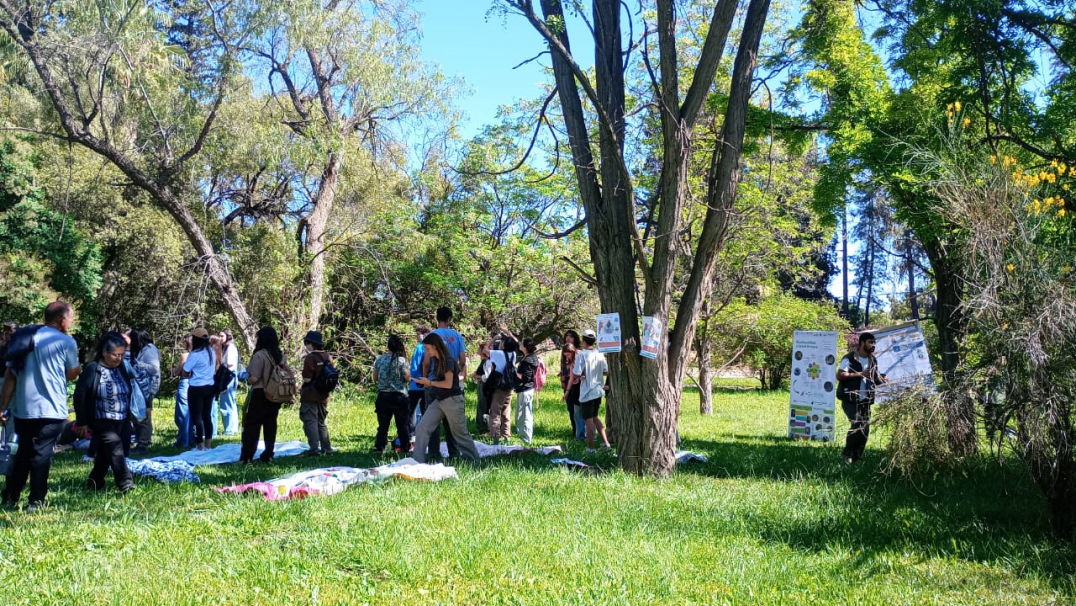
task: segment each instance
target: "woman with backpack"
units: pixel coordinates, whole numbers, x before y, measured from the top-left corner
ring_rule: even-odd
[[[373,370],[373,378],[377,385],[378,391],[375,407],[378,423],[373,452],[379,455],[384,454],[388,441],[388,431],[390,420],[394,419],[401,449],[410,443],[410,432],[408,418],[409,407],[408,388],[411,376],[402,338],[393,333],[387,340],[388,352],[376,359]]]
[[[489,421],[490,439],[493,444],[508,443],[511,437],[511,399],[518,381],[515,366],[518,344],[516,340],[506,336],[502,341],[500,350],[490,351],[490,358],[487,362],[486,381],[485,385],[489,396]]]
[[[145,399],[135,380],[135,370],[125,359],[127,344],[123,334],[109,331],[99,340],[95,360],[86,366],[78,380],[73,399],[76,414],[75,433],[85,435],[85,428],[92,428],[96,448],[93,467],[87,480],[87,489],[100,490],[105,487],[105,475],[111,466],[117,488],[124,494],[133,487],[133,477],[126,460],[131,441],[133,415],[145,409]]]
[[[517,435],[525,444],[529,445],[533,437],[533,410],[536,392],[536,386],[535,377],[540,363],[535,351],[535,344],[532,338],[524,338],[521,343],[521,350],[524,357],[520,360],[515,373],[520,385],[515,389],[516,397],[516,427]]]
[[[135,371],[146,402],[146,417],[135,425],[136,445],[131,451],[136,454],[143,454],[148,453],[152,438],[152,411],[153,401],[159,391],[161,380],[160,353],[148,331],[142,328],[133,328],[127,333],[130,340],[130,362]]]
[[[271,463],[273,459],[281,402],[275,402],[265,393],[275,369],[279,367],[288,368],[280,347],[277,332],[270,326],[263,326],[256,334],[256,342],[253,355],[247,366],[247,382],[251,387],[250,398],[243,424],[240,463],[248,464],[252,462],[257,449],[260,434],[264,433],[264,452],[258,457],[261,462]]]
[[[307,352],[303,362],[302,373],[303,382],[300,392],[299,416],[310,448],[304,454],[308,456],[315,456],[332,453],[326,422],[329,393],[336,386],[334,381],[330,387],[328,378],[336,373],[331,357],[324,350],[323,338],[319,331],[309,331],[304,338],[304,347]]]
[[[198,450],[207,450],[212,448],[213,425],[213,405],[215,398],[215,372],[220,363],[220,357],[211,344],[209,333],[203,328],[196,328],[191,332],[192,350],[188,355],[182,367],[181,376],[188,379],[187,400],[193,434],[193,442]]]

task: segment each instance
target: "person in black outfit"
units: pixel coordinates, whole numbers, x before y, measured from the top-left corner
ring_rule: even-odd
[[[851,464],[862,457],[869,436],[871,407],[874,401],[875,387],[886,382],[887,377],[879,372],[877,359],[874,355],[875,347],[875,338],[872,333],[864,332],[859,337],[857,348],[842,358],[837,373],[838,384],[837,397],[842,402],[842,408],[851,423],[842,455],[846,463]]]
[[[98,344],[96,359],[86,366],[76,386],[73,401],[76,414],[75,433],[86,435],[85,428],[91,427],[96,448],[93,455],[94,463],[86,484],[90,490],[102,490],[105,486],[105,476],[108,470],[112,469],[117,488],[124,494],[133,487],[133,477],[127,465],[126,459],[129,452],[134,427],[131,416],[132,398],[135,389],[133,369],[124,361],[127,345],[123,335],[117,332],[109,332],[104,335]]]

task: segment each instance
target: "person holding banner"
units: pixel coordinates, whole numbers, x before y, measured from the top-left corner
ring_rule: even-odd
[[[864,332],[859,335],[857,348],[842,358],[837,371],[838,386],[837,397],[842,402],[842,408],[851,423],[842,457],[847,464],[851,464],[862,457],[869,436],[871,407],[874,402],[875,387],[886,383],[887,376],[879,372],[877,359],[874,355],[875,347],[875,338],[872,333]]]

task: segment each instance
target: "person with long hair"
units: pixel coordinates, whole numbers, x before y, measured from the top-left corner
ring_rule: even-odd
[[[533,438],[533,411],[536,394],[536,388],[535,377],[540,363],[536,354],[536,345],[532,338],[524,338],[520,344],[523,356],[517,367],[517,377],[520,383],[516,389],[516,427],[517,435],[523,443],[529,445]]]
[[[425,390],[416,382],[416,378],[422,375],[422,363],[425,357],[423,340],[431,331],[430,326],[420,325],[415,327],[418,342],[412,353],[409,369],[411,380],[408,393],[409,401],[408,419],[409,425],[409,433],[412,441],[410,446],[413,447],[417,423],[422,413],[422,406],[425,396]],[[401,448],[406,448],[410,445],[400,444]]]
[[[580,382],[572,377],[572,370],[581,342],[577,331],[570,329],[564,332],[562,339],[563,343],[561,351],[559,376],[563,393],[562,399],[565,403],[571,424],[574,437],[580,441],[586,441],[586,429],[578,407],[579,403]]]
[[[413,458],[420,463],[425,463],[431,435],[443,420],[447,420],[461,455],[472,462],[480,460],[473,439],[468,429],[463,391],[460,382],[460,368],[456,356],[452,355],[439,335],[430,332],[423,341],[428,362],[429,374],[436,378],[420,377],[415,381],[430,392],[431,402],[418,425]]]
[[[374,454],[384,454],[388,441],[388,430],[391,419],[395,421],[401,451],[410,445],[410,436],[407,417],[409,408],[408,395],[408,384],[411,378],[403,340],[399,335],[391,334],[387,341],[388,351],[374,361],[373,378],[377,385],[378,391],[375,407],[378,423],[374,447]]]
[[[161,377],[161,359],[160,352],[154,344],[149,332],[142,328],[133,328],[128,333],[130,343],[128,351],[131,365],[134,369],[146,403],[146,415],[144,419],[135,423],[136,446],[130,451],[136,454],[144,454],[148,452],[151,444],[153,427],[152,422],[152,411],[153,401],[160,389]]]
[[[188,401],[189,379],[183,376],[183,366],[193,347],[192,339],[189,334],[182,337],[181,342],[183,350],[172,370],[172,376],[179,379],[178,385],[175,397],[175,405],[174,420],[177,427],[177,438],[174,447],[185,448],[192,446],[191,420]]]
[[[220,357],[211,342],[207,329],[199,327],[191,332],[192,351],[188,355],[182,367],[182,376],[188,379],[188,404],[193,434],[193,443],[198,450],[212,449],[213,423],[214,381],[216,370],[220,363]]]
[[[265,388],[275,367],[287,365],[279,343],[279,336],[272,326],[263,326],[256,334],[256,342],[252,357],[247,366],[248,383],[251,387],[250,398],[243,425],[240,463],[248,464],[252,462],[257,449],[260,434],[264,434],[264,449],[258,460],[271,464],[274,455],[279,413],[282,404],[266,398]]]
[[[96,443],[93,467],[88,477],[86,485],[90,490],[102,490],[105,486],[105,476],[108,470],[112,469],[116,486],[124,494],[133,487],[133,476],[127,465],[127,456],[130,446],[134,420],[131,415],[133,400],[137,389],[135,371],[131,365],[125,362],[127,347],[125,336],[118,332],[108,332],[98,342],[95,360],[86,366],[76,386],[73,401],[76,415],[75,432],[85,434],[84,428],[92,427],[93,439]]]

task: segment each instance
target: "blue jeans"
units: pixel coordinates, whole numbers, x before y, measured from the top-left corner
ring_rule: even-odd
[[[574,405],[574,413],[576,424],[576,439],[580,441],[586,441],[586,432],[585,421],[582,417],[581,412],[581,407],[578,405]]]
[[[219,395],[219,408],[222,421],[223,435],[229,435],[239,432],[239,415],[236,398],[236,393],[238,382],[238,378],[233,378],[227,389]]]
[[[174,417],[177,428],[177,435],[176,446],[186,448],[191,446],[190,417],[187,397],[188,385],[188,379],[180,379],[179,386],[176,393],[175,413]]]

